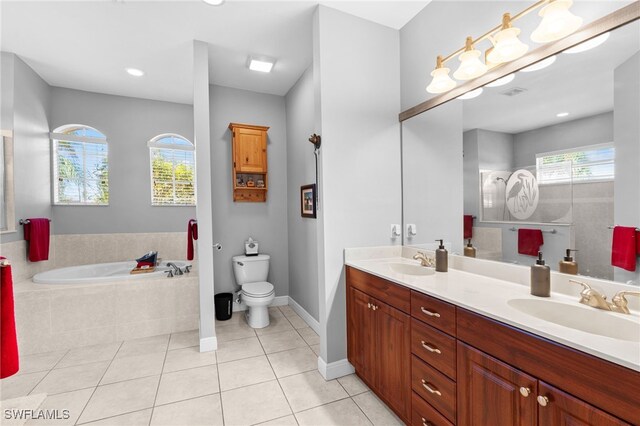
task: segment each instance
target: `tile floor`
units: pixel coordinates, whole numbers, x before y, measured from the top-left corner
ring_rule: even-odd
[[[403,423],[354,375],[326,382],[317,371],[318,335],[288,306],[270,308],[271,324],[267,328],[255,330],[248,327],[241,312],[235,312],[231,320],[215,323],[219,347],[216,352],[198,353],[198,331],[193,331],[126,341],[120,343],[77,348],[65,351],[25,356],[21,361],[21,372],[0,382],[0,399],[4,400],[29,395],[47,394],[41,409],[68,409],[70,417],[66,420],[35,420],[26,424],[45,425],[89,424],[94,425],[318,425],[395,425]]]

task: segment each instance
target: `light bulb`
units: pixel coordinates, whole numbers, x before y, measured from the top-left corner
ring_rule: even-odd
[[[480,76],[486,73],[488,69],[486,65],[479,60],[482,53],[478,50],[473,49],[472,41],[471,37],[467,37],[465,51],[459,56],[460,64],[458,68],[453,75],[457,80],[470,80]]]
[[[503,25],[501,30],[493,36],[494,48],[487,56],[487,59],[492,63],[497,64],[512,61],[522,56],[528,51],[529,47],[518,39],[518,35],[520,34],[520,29],[511,26],[511,19],[509,14],[505,13],[503,16]]]
[[[576,31],[582,25],[583,19],[572,14],[569,10],[573,2],[572,0],[554,0],[540,10],[539,14],[543,19],[531,35],[531,39],[537,43],[545,43],[561,39]]]
[[[430,73],[433,78],[430,84],[426,88],[427,92],[435,94],[443,93],[448,91],[454,88],[457,84],[454,80],[449,77],[450,68],[445,68],[443,65],[442,57],[438,55],[436,68]]]
[[[223,5],[222,4],[226,1],[224,0],[202,0],[206,3],[210,5],[217,6]]]

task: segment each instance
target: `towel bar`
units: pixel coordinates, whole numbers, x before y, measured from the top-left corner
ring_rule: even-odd
[[[613,229],[617,226],[619,225],[611,225],[613,226],[608,226],[608,229]],[[636,228],[635,227],[636,231],[640,232],[640,228]]]
[[[20,226],[21,225],[29,224],[30,222],[30,220],[28,219],[20,219],[19,222]],[[49,219],[48,219],[50,223],[53,220]]]
[[[545,233],[556,234],[559,232],[555,229],[550,229],[552,230],[541,230],[541,232]],[[513,227],[508,229],[511,231],[516,231],[519,229],[515,227]]]

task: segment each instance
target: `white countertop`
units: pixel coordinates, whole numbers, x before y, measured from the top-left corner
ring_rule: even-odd
[[[594,322],[614,314],[623,320],[640,322],[640,317],[637,312],[627,315],[600,310],[579,304],[576,297],[552,292],[550,298],[541,298],[530,295],[529,286],[453,269],[445,273],[437,272],[433,275],[423,276],[401,274],[391,270],[390,263],[403,263],[419,265],[418,261],[413,261],[403,257],[388,257],[371,259],[347,259],[347,265],[403,286],[451,303],[458,306],[534,334],[640,372],[640,343],[590,333],[543,320],[523,312],[509,305],[508,300],[521,299],[550,300],[572,305],[573,308],[590,310],[586,313]]]

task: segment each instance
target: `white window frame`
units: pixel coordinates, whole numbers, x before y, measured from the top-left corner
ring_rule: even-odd
[[[53,205],[62,206],[97,206],[95,207],[109,206],[109,202],[105,203],[87,202],[62,202],[58,201],[58,147],[57,142],[61,141],[98,144],[103,144],[107,146],[107,170],[109,170],[110,156],[106,134],[104,138],[81,136],[63,133],[65,130],[73,128],[83,128],[90,129],[104,135],[102,132],[90,126],[79,124],[70,124],[59,127],[50,133],[50,139],[52,143],[52,195]],[[107,181],[107,188],[109,196],[109,200],[111,199],[110,188],[110,178]]]
[[[597,144],[572,148],[560,150],[541,153],[536,154],[536,171],[539,171],[538,159],[545,157],[585,151],[591,151],[606,148],[614,148],[614,178],[608,178],[578,179],[573,179],[573,168],[585,165],[591,165],[606,164],[611,163],[608,161],[594,162],[572,165],[572,178],[552,181],[542,181],[538,179],[539,185],[552,185],[572,183],[573,184],[593,183],[602,182],[610,182],[615,180],[615,147],[614,142],[609,142],[607,143]]]
[[[195,167],[196,167],[195,154],[195,146],[189,139],[181,135],[174,133],[165,133],[156,136],[147,143],[149,150],[149,165],[150,187],[150,198],[151,206],[156,207],[196,207],[196,193],[197,189]],[[154,180],[153,175],[153,160],[152,149],[158,149],[180,151],[189,151],[193,152],[193,158],[194,174],[193,178],[194,194],[194,204],[160,203],[154,203],[154,197],[153,184]],[[170,137],[180,139],[188,142],[190,145],[183,145],[160,143],[159,141]],[[173,191],[174,191],[173,198],[175,201],[175,172],[172,177]]]

